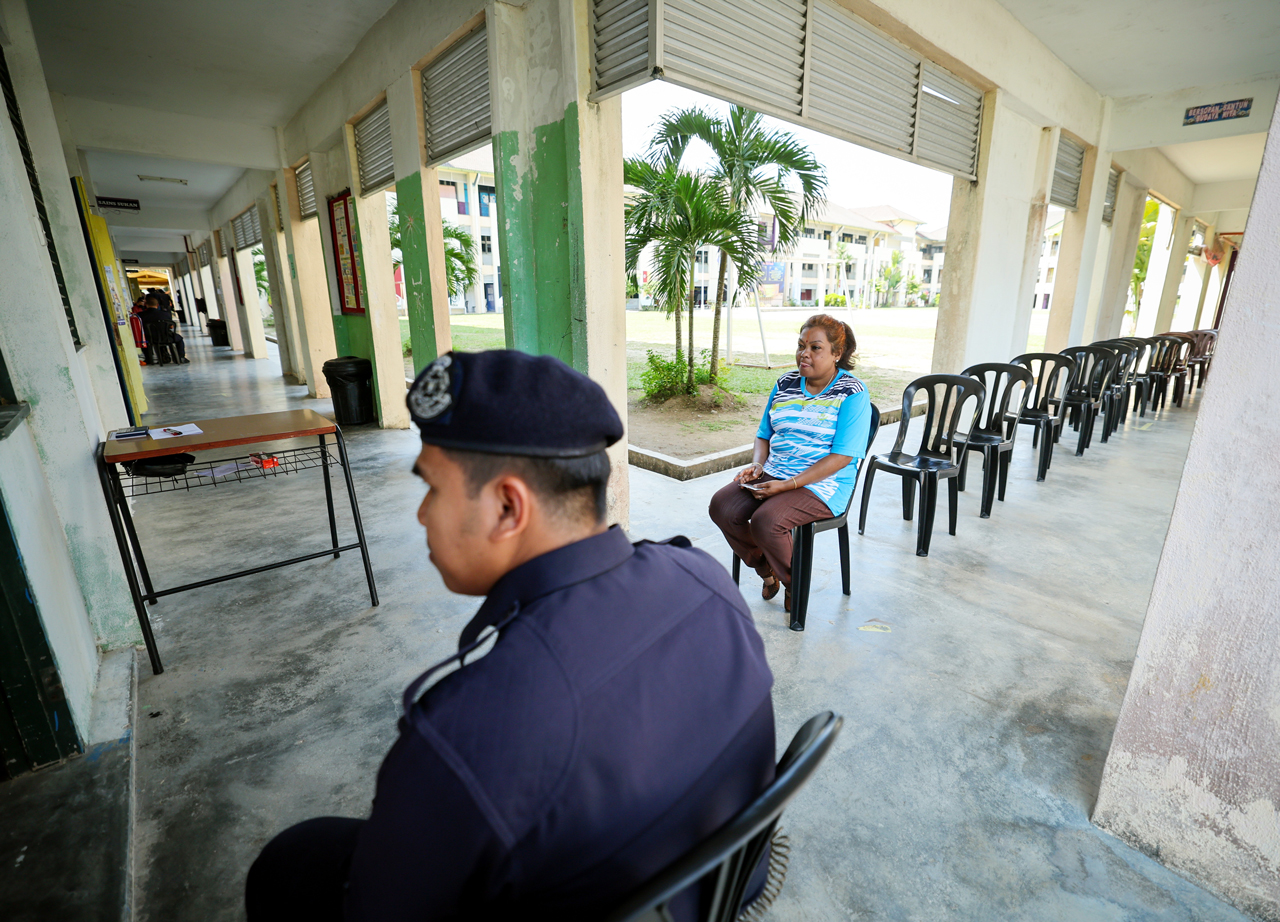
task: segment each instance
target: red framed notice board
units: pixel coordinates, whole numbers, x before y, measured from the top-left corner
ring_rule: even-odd
[[[341,314],[365,314],[365,308],[362,302],[357,268],[358,254],[356,219],[351,192],[346,191],[329,200],[330,218],[334,254],[341,298]]]

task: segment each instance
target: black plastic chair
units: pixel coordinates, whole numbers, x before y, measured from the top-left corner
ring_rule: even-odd
[[[1190,390],[1197,390],[1203,387],[1211,363],[1218,335],[1216,330],[1208,329],[1192,331],[1191,335],[1196,338],[1196,346],[1186,361],[1190,372],[1188,386]]]
[[[162,365],[179,362],[174,333],[176,329],[176,325],[173,321],[163,322],[146,323],[145,329],[148,346],[157,364]]]
[[[839,529],[839,541],[843,594],[851,596],[849,537],[847,519],[856,492],[863,458],[857,462],[858,468],[848,502],[842,514],[794,527],[791,534],[793,546],[791,566],[792,597],[790,629],[802,632],[805,628],[812,573],[814,534],[833,529]],[[880,410],[871,403],[871,416],[867,449],[868,454],[880,427]],[[735,584],[740,582],[741,559],[735,554],[733,558],[732,573]]]
[[[1174,404],[1180,408],[1184,398],[1190,391],[1189,384],[1192,379],[1190,360],[1195,351],[1197,344],[1196,335],[1189,333],[1169,333],[1165,336],[1178,340],[1180,345],[1175,349],[1175,355],[1172,372],[1170,377],[1174,384]]]
[[[842,718],[828,710],[808,720],[797,733],[778,764],[774,781],[753,801],[717,831],[632,893],[623,903],[605,917],[603,922],[670,922],[668,904],[690,887],[701,883],[705,897],[698,922],[735,922],[747,907],[743,907],[746,888],[769,847],[783,810],[811,777],[832,746],[842,726]],[[768,888],[757,901],[775,898],[777,893]]]
[[[1101,441],[1106,442],[1109,436],[1108,421],[1114,411],[1110,386],[1117,364],[1116,352],[1102,346],[1078,346],[1066,349],[1061,353],[1075,360],[1076,371],[1069,389],[1062,402],[1065,409],[1069,412],[1073,428],[1079,432],[1076,455],[1081,457],[1091,444],[1097,418],[1100,413],[1105,415]]]
[[[1136,348],[1125,341],[1107,340],[1093,343],[1093,345],[1109,349],[1116,357],[1116,367],[1108,389],[1108,406],[1112,412],[1107,412],[1105,422],[1107,435],[1115,432],[1126,418],[1129,401],[1130,377],[1133,371],[1133,364],[1136,358]]]
[[[986,400],[976,427],[964,437],[964,445],[959,462],[958,491],[965,492],[969,453],[980,450],[983,455],[983,481],[980,518],[990,518],[998,479],[998,499],[1003,502],[1005,498],[1009,461],[1013,450],[1017,427],[1007,425],[1010,401],[1015,390],[1021,390],[1017,413],[1019,418],[1026,407],[1033,382],[1031,372],[1019,364],[984,363],[968,367],[961,374],[981,380],[986,390]]]
[[[1067,356],[1055,353],[1029,353],[1015,357],[1010,363],[1025,367],[1033,376],[1034,384],[1027,407],[1016,417],[1008,417],[1009,426],[1030,425],[1035,427],[1033,433],[1033,447],[1039,446],[1037,482],[1043,482],[1051,465],[1053,447],[1060,436],[1064,421],[1062,399],[1070,388],[1075,372],[1075,362]]]
[[[890,453],[871,456],[866,467],[859,521],[859,535],[864,533],[869,497],[875,472],[879,469],[902,477],[903,519],[909,521],[912,517],[916,482],[920,485],[920,513],[916,554],[927,557],[934,522],[939,480],[949,480],[949,534],[956,535],[959,465],[953,458],[957,430],[960,426],[963,406],[970,400],[976,400],[973,411],[964,428],[973,432],[985,398],[985,386],[979,381],[967,376],[934,374],[921,377],[910,383],[904,391],[901,417],[894,447]],[[918,454],[908,454],[903,451],[909,426],[915,393],[923,389],[928,397],[924,419],[924,430]],[[968,451],[965,444],[960,451]]]
[[[1167,405],[1170,381],[1178,381],[1175,386],[1176,402],[1180,401],[1182,380],[1186,374],[1186,366],[1179,367],[1180,356],[1187,344],[1180,338],[1164,335],[1150,338],[1153,348],[1153,354],[1151,362],[1152,394],[1152,411],[1158,412]]]
[[[1137,411],[1140,417],[1145,418],[1151,394],[1150,361],[1152,354],[1152,345],[1147,339],[1136,337],[1126,337],[1114,341],[1128,344],[1136,351],[1130,371],[1124,411],[1126,418],[1131,409]]]

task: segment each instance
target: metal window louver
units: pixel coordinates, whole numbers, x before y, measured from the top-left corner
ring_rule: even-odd
[[[896,41],[831,0],[593,0],[593,101],[613,95],[651,79],[662,79],[825,131],[883,152],[968,178],[975,179],[984,92]]]
[[[295,175],[301,218],[305,219],[316,215],[318,210],[316,201],[313,172],[309,161],[296,168]]]
[[[19,107],[13,82],[2,52],[0,52],[0,91],[17,141],[38,217],[45,239],[46,248],[64,310],[66,320],[72,340],[78,350],[82,344],[71,306],[64,274],[51,228],[51,224]]]
[[[260,244],[262,239],[258,211],[256,204],[233,219],[231,223],[235,249],[243,249]]]
[[[360,120],[354,127],[357,166],[362,195],[383,189],[395,181],[392,149],[390,114],[388,104],[384,101]]]
[[[1068,210],[1076,210],[1078,206],[1078,197],[1082,176],[1085,147],[1064,134],[1060,138],[1055,161],[1054,172],[1049,201]]]
[[[247,244],[247,236],[243,214],[232,219],[231,226],[233,237],[233,245],[236,250],[243,249]]]
[[[1113,224],[1120,174],[1118,170],[1111,168],[1109,174],[1104,203],[1102,218],[1103,223],[1109,226]]]
[[[225,235],[215,231],[214,236],[217,245],[218,257],[226,257]]]
[[[421,72],[421,87],[426,135],[426,155],[428,163],[435,163],[472,148],[492,135],[487,34],[482,26],[446,50]]]
[[[197,251],[199,265],[202,267],[208,267],[210,264],[210,250],[209,245],[207,242],[200,245]]]
[[[275,207],[276,229],[277,232],[283,232],[284,228],[284,219],[282,205],[278,183],[271,186],[273,197],[272,199]]]

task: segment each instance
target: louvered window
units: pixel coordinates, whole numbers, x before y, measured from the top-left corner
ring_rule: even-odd
[[[1078,198],[1082,175],[1085,147],[1064,134],[1060,138],[1056,158],[1050,200],[1054,204],[1069,210],[1076,210],[1078,206]]]
[[[233,219],[231,223],[234,239],[235,249],[244,249],[259,244],[261,240],[261,231],[257,207],[254,206]]]
[[[1102,218],[1103,223],[1107,225],[1113,225],[1114,213],[1120,176],[1120,172],[1113,168],[1109,174],[1104,203]]]
[[[273,184],[271,188],[273,196],[272,200],[275,208],[276,228],[276,232],[283,232],[284,229],[282,203],[278,184]]]
[[[79,349],[82,344],[74,317],[66,284],[43,195],[18,104],[15,90],[2,52],[0,52],[0,89],[19,148],[45,241],[48,255],[64,309],[65,316],[74,345]]]
[[[382,190],[395,181],[389,108],[385,100],[357,123],[354,128],[357,165],[362,195]]]
[[[487,36],[486,29],[482,26],[448,49],[422,71],[422,95],[426,136],[426,156],[428,163],[436,163],[477,146],[492,135]]]
[[[197,251],[200,267],[206,267],[210,265],[210,250],[208,242],[207,242],[200,245]]]
[[[306,219],[317,214],[317,207],[312,167],[309,161],[297,168],[295,175],[301,218]]]
[[[216,241],[218,256],[221,257],[226,257],[225,235],[219,231],[215,230],[214,233],[214,240]]]
[[[648,80],[660,78],[827,132],[883,152],[975,179],[983,92],[893,40],[831,0],[593,0],[593,99],[605,98]]]

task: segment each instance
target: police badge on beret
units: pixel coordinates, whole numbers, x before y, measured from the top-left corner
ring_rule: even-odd
[[[451,407],[453,403],[451,367],[453,363],[452,356],[447,354],[439,357],[430,363],[414,384],[408,396],[408,404],[413,415],[423,420],[433,420]]]

